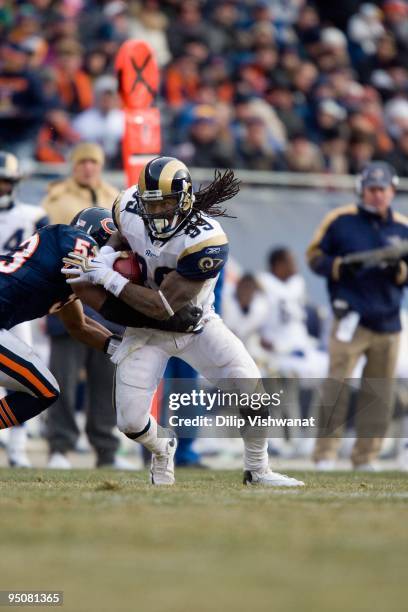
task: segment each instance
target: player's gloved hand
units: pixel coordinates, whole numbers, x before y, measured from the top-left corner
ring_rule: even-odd
[[[398,260],[394,261],[384,262],[380,267],[390,280],[395,282],[398,285],[402,285],[406,283],[408,276],[408,267],[407,263],[403,260]]]
[[[333,276],[335,280],[346,279],[350,279],[356,277],[362,269],[364,264],[361,262],[349,262],[342,257],[336,257],[333,268]]]
[[[75,252],[70,252],[67,257],[63,258],[64,264],[69,265],[69,268],[62,268],[61,272],[67,276],[74,277],[67,279],[67,283],[72,284],[87,282],[94,284],[99,284],[118,297],[129,280],[124,277],[113,269],[114,262],[121,256],[121,252],[115,252],[107,254],[100,254],[96,257],[91,259]]]
[[[195,329],[199,323],[203,313],[201,308],[188,303],[170,318],[164,321],[160,321],[160,329],[167,331],[190,333],[197,330]]]

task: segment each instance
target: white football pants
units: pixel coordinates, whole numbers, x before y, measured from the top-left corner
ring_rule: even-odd
[[[111,360],[117,364],[115,391],[115,402],[118,428],[125,433],[142,432],[148,422],[152,401],[156,389],[162,378],[168,359],[173,356],[180,358],[189,364],[210,382],[221,385],[222,379],[242,379],[242,390],[247,392],[254,391],[260,378],[260,371],[240,340],[228,329],[219,317],[208,320],[200,334],[173,334],[156,330],[128,329],[121,345]],[[264,470],[268,465],[267,442],[265,438],[245,438],[245,470]],[[252,379],[250,383],[245,386],[245,379]],[[143,444],[143,436],[139,441]]]

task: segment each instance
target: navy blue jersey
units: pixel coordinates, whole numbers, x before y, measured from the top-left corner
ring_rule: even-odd
[[[395,270],[384,267],[363,268],[353,275],[338,275],[336,268],[336,258],[361,251],[395,245],[404,240],[408,240],[408,218],[397,212],[390,209],[385,219],[357,205],[353,204],[335,209],[326,216],[317,230],[307,253],[311,268],[317,273],[328,278],[328,288],[332,304],[336,300],[346,301],[350,309],[359,313],[361,325],[373,331],[381,333],[394,333],[401,330],[400,311],[404,288],[408,285],[407,278],[399,279]]]
[[[94,254],[94,249],[97,245],[94,239],[77,227],[59,224],[46,226],[8,253],[0,256],[0,328],[9,329],[22,322],[39,318],[51,312],[56,312],[65,304],[75,298],[72,291],[61,271],[63,265],[62,258],[72,251],[88,256]]]

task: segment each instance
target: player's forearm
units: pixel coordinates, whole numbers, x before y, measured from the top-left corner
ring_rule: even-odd
[[[167,310],[159,294],[159,292],[152,289],[140,286],[130,282],[128,282],[118,297],[128,305],[138,311],[148,316],[158,320],[166,320],[171,316],[171,312]]]
[[[187,279],[176,272],[172,271],[167,274],[160,286],[160,290],[157,291],[131,283],[127,283],[119,296],[122,301],[138,311],[155,319],[162,320],[166,320],[185,306],[200,292],[203,286],[203,281],[198,281]]]
[[[87,345],[98,350],[103,351],[105,346],[106,340],[113,334],[111,332],[99,323],[85,316],[81,326],[76,327],[72,327],[68,329],[70,336]]]
[[[93,330],[98,330],[106,336],[106,331],[110,335],[111,333],[103,324],[91,318],[92,317],[85,316],[85,321],[89,328]]]

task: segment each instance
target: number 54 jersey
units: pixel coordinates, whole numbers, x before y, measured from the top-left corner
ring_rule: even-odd
[[[219,222],[203,214],[188,218],[178,232],[166,240],[158,240],[151,236],[136,209],[136,201],[137,187],[133,186],[124,192],[118,197],[113,206],[113,217],[115,224],[132,249],[137,255],[141,269],[144,285],[157,290],[161,284],[165,275],[175,270],[182,276],[191,280],[204,281],[202,289],[192,302],[203,309],[203,315],[211,313],[214,300],[214,288],[219,274],[228,259],[228,239]]]

